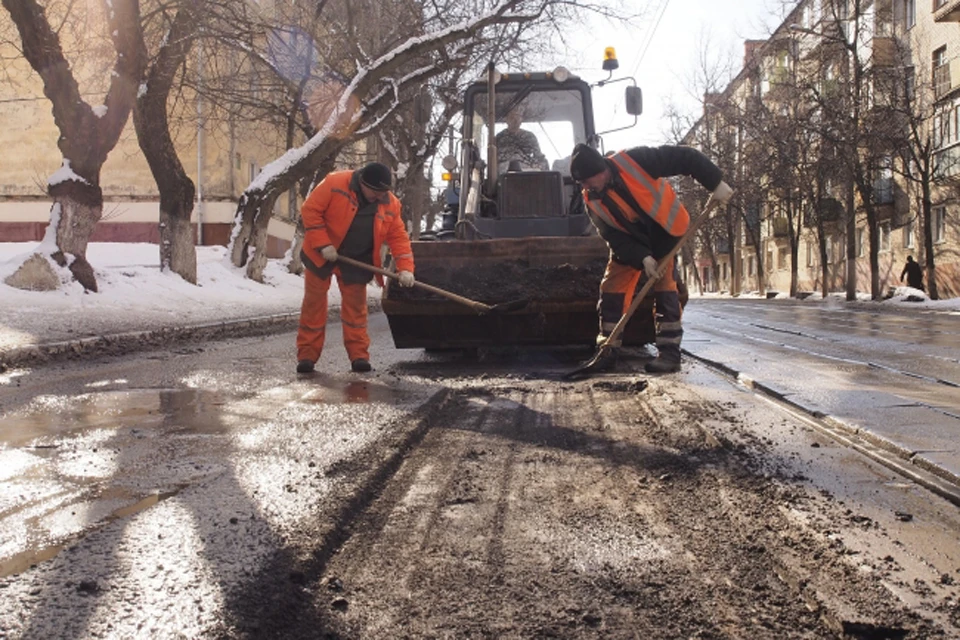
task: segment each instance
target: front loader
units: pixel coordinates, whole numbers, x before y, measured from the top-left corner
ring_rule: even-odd
[[[477,314],[467,307],[419,289],[404,289],[388,281],[382,303],[397,348],[443,349],[519,345],[595,345],[598,332],[599,287],[609,253],[605,242],[597,235],[584,210],[579,188],[569,173],[569,158],[576,143],[600,144],[595,127],[590,85],[561,67],[552,72],[498,74],[490,67],[487,79],[469,86],[464,96],[460,163],[450,156],[443,163],[447,170],[459,169],[459,199],[455,201],[456,215],[444,215],[447,227],[435,236],[453,238],[413,242],[417,279],[492,306],[516,300],[529,301],[521,309],[501,314]],[[522,128],[534,132],[550,168],[524,166],[520,161],[507,162],[498,157],[495,139],[507,113],[521,104],[525,119]],[[645,301],[623,332],[624,345],[653,343],[655,333],[651,299]],[[626,92],[627,112],[636,117],[642,108],[639,88],[630,85]]]

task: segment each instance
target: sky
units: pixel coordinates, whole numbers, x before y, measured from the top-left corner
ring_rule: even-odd
[[[176,275],[160,273],[158,245],[142,243],[90,243],[87,256],[97,275],[100,293],[85,293],[79,284],[69,281],[69,272],[63,271],[67,282],[59,291],[30,293],[9,287],[2,282],[37,247],[39,243],[0,243],[0,351],[37,344],[66,341],[85,337],[208,323],[297,312],[302,299],[303,283],[301,277],[286,272],[280,260],[270,260],[265,271],[265,285],[244,278],[244,271],[229,264],[225,247],[198,247],[198,286],[190,285]],[[902,298],[915,290],[900,287],[894,299],[882,304],[906,304],[931,309],[960,312],[960,298],[915,303],[903,302]],[[378,299],[383,291],[372,283],[368,289],[368,298]],[[339,305],[339,294],[335,286],[330,289],[330,304]],[[817,294],[806,299],[812,304],[819,298]]]
[[[640,145],[670,144],[668,124],[664,114],[666,104],[672,102],[695,116],[700,112],[698,99],[689,89],[701,42],[708,41],[712,52],[721,59],[732,59],[737,73],[742,67],[744,39],[764,39],[781,22],[783,0],[647,0],[641,3],[627,3],[646,12],[647,17],[638,22],[637,28],[614,28],[599,20],[574,43],[577,50],[570,53],[572,59],[561,62],[591,83],[607,77],[601,68],[604,46],[615,46],[620,65],[613,77],[634,76],[644,95],[644,111],[635,127],[603,137],[608,150]],[[594,90],[594,100],[598,107],[598,122],[607,122],[612,105],[620,109],[616,121],[620,126],[633,122],[623,111],[623,87],[628,83],[622,82]],[[718,86],[724,87],[728,78]]]

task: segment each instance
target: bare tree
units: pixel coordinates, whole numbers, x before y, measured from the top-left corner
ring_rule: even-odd
[[[247,267],[248,277],[260,281],[265,260],[266,227],[273,204],[278,195],[315,170],[319,163],[353,141],[374,133],[401,106],[398,98],[409,88],[437,75],[452,62],[459,63],[470,53],[470,46],[486,28],[498,24],[521,23],[539,19],[549,3],[545,0],[530,3],[518,0],[495,4],[493,9],[436,31],[410,38],[355,70],[318,127],[318,132],[303,145],[290,151],[265,167],[259,177],[250,184],[240,199],[230,251],[234,264]]]
[[[104,2],[104,26],[113,44],[116,58],[107,80],[104,76],[102,85],[107,89],[102,105],[91,106],[82,96],[71,66],[62,49],[59,31],[53,27],[44,7],[35,0],[1,0],[19,31],[23,55],[42,80],[45,94],[52,104],[55,123],[60,133],[58,145],[63,157],[62,167],[48,181],[48,192],[53,201],[49,228],[36,254],[54,260],[58,265],[68,267],[74,278],[88,290],[97,291],[97,283],[93,270],[86,258],[86,251],[91,233],[103,214],[103,196],[100,186],[100,171],[109,153],[116,144],[134,105],[146,62],[137,0],[112,0]],[[34,286],[17,278],[15,273],[12,279],[16,286]],[[57,7],[68,14],[75,7],[69,5]],[[67,16],[58,16],[61,22],[67,21]]]

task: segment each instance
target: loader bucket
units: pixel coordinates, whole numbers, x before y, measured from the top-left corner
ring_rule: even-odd
[[[437,349],[524,345],[564,345],[595,346],[599,324],[597,308],[600,282],[607,262],[608,250],[603,240],[596,236],[576,237],[537,237],[482,240],[413,242],[417,280],[489,305],[496,305],[518,300],[529,301],[518,310],[505,313],[479,314],[469,307],[416,288],[401,288],[392,281],[386,283],[382,303],[396,347]],[[651,300],[643,302],[624,332],[624,344],[638,345],[653,342],[655,334]]]

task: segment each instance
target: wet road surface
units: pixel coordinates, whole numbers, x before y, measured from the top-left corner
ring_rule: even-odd
[[[891,312],[788,300],[692,300],[685,314],[685,348],[694,355],[721,364],[752,380],[759,380],[785,399],[876,438],[877,442],[942,475],[953,484],[960,484],[960,453],[957,435],[960,431],[960,315],[901,309]]]
[[[352,375],[334,338],[315,377],[293,375],[292,334],[219,343],[8,374],[1,388],[3,420],[0,481],[3,575],[0,581],[0,634],[5,637],[534,637],[855,637],[954,637],[960,633],[958,508],[833,440],[701,364],[687,363],[681,375],[646,380],[626,371],[571,384],[558,381],[582,354],[555,352],[427,355],[392,349],[383,316],[371,318],[375,374]]]

